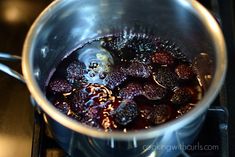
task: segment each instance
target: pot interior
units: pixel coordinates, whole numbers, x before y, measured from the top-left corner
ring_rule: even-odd
[[[208,13],[204,11],[198,3],[185,0],[152,0],[144,1],[140,0],[116,1],[97,0],[83,1],[67,1],[56,1],[44,11],[33,26],[26,41],[31,44],[25,46],[26,56],[30,63],[30,65],[25,65],[26,73],[33,73],[33,78],[43,93],[45,90],[45,86],[53,71],[62,59],[75,49],[92,40],[108,35],[122,32],[131,33],[146,33],[160,38],[175,43],[187,57],[191,60],[198,71],[198,76],[203,87],[205,93],[213,86],[208,96],[204,97],[206,104],[201,103],[204,111],[208,104],[207,102],[211,102],[222,82],[226,65],[224,42],[220,31],[215,21],[205,21],[212,19],[205,17]],[[37,95],[33,86],[32,88],[33,97]],[[219,85],[210,83],[218,81]],[[38,99],[42,100],[41,95]],[[30,70],[26,67],[30,66]],[[218,63],[224,63],[221,65]]]
[[[196,57],[204,62],[197,65],[201,75],[202,82],[204,85],[206,81],[208,85],[211,80],[205,80],[204,75],[211,75],[206,78],[213,78],[216,65],[216,56],[215,51],[211,37],[208,31],[196,14],[184,1],[167,1],[163,0],[155,1],[145,1],[147,2],[130,0],[124,2],[102,1],[72,1],[60,3],[60,5],[51,9],[40,21],[32,49],[33,70],[37,74],[36,78],[43,92],[47,80],[53,68],[70,52],[77,47],[82,45],[87,42],[100,37],[124,31],[128,33],[144,33],[153,35],[169,41],[175,43],[189,59],[194,60]],[[206,64],[211,67],[206,70],[204,69],[205,65]],[[207,54],[207,57],[200,57],[202,53]],[[210,60],[210,64],[208,64],[207,60]]]

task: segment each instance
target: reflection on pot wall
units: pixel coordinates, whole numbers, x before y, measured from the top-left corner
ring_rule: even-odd
[[[53,136],[56,137],[57,141],[62,148],[72,156],[76,156],[78,154],[83,154],[86,156],[107,157],[111,156],[116,157],[121,157],[119,156],[128,157],[135,156],[144,157],[148,156],[149,157],[156,157],[167,156],[171,157],[176,156],[185,151],[183,147],[191,144],[196,137],[202,125],[205,118],[204,114],[191,123],[176,131],[174,130],[167,132],[161,136],[157,136],[152,139],[140,140],[134,139],[129,141],[115,140],[114,138],[103,140],[105,139],[100,139],[86,136],[73,132],[55,121],[48,116],[45,116],[48,122],[49,127],[52,131]]]

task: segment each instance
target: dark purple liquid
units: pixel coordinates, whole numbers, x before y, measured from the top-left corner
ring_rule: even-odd
[[[104,37],[86,44],[73,52],[60,63],[52,76],[46,89],[47,98],[62,112],[74,119],[80,122],[99,129],[104,129],[105,131],[120,130],[126,131],[131,130],[146,129],[166,122],[181,116],[192,108],[201,98],[203,93],[202,88],[199,84],[195,73],[191,63],[174,44],[154,37],[149,37],[145,35],[136,35],[127,37],[117,36]]]

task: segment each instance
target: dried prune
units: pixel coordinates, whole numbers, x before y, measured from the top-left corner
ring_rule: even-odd
[[[129,84],[125,87],[120,90],[119,95],[121,98],[126,99],[132,99],[136,96],[142,95],[143,93],[143,89],[141,85],[135,83],[131,83]]]
[[[100,128],[98,127],[100,127],[99,124],[99,118],[100,120],[99,113],[99,108],[94,107],[90,107],[92,108],[89,108],[85,114],[83,115],[83,119],[81,121],[86,124],[92,127]]]
[[[72,83],[73,83],[82,79],[83,81],[84,77],[84,74],[83,76],[84,72],[84,65],[81,63],[77,61],[73,61],[75,62],[70,63],[67,68],[66,70],[67,72],[67,77],[66,77],[69,82]]]
[[[128,100],[123,100],[118,107],[113,113],[113,116],[116,122],[121,125],[127,125],[127,124],[132,122],[138,115],[138,110],[137,105],[134,101]]]
[[[149,66],[139,62],[133,62],[127,69],[127,74],[131,76],[136,77],[148,78],[151,74],[151,68]]]
[[[72,86],[65,80],[60,79],[56,79],[49,83],[49,87],[51,91],[61,93],[66,93],[71,91],[72,90]]]
[[[190,88],[184,87],[183,88],[179,88],[175,90],[173,95],[170,101],[174,104],[181,105],[185,104],[190,102],[193,96],[193,92]]]
[[[166,52],[155,52],[152,57],[152,62],[155,63],[162,65],[169,65],[174,63],[174,58],[170,53]]]
[[[185,80],[192,79],[195,75],[195,74],[192,67],[188,65],[184,64],[181,64],[177,66],[175,70],[175,71],[179,78]]]
[[[186,62],[189,61],[189,60],[184,53],[183,54],[180,48],[176,46],[176,44],[167,40],[166,41],[162,41],[160,40],[158,44],[158,50],[161,51],[169,52],[174,58],[182,62]]]
[[[167,122],[172,119],[180,117],[187,112],[202,98],[203,90],[196,77],[196,73],[191,61],[180,51],[176,44],[168,40],[163,40],[159,37],[154,36],[155,33],[150,30],[146,30],[142,33],[137,33],[136,30],[128,30],[126,29],[119,33],[113,30],[116,34],[103,37],[90,41],[76,49],[69,55],[63,59],[52,75],[46,90],[46,96],[52,103],[57,108],[68,116],[84,124],[100,129],[106,132],[117,130],[125,132],[131,130],[146,129]]]
[[[150,100],[159,100],[165,97],[167,93],[167,90],[164,88],[158,85],[154,84],[148,84],[144,85],[144,94],[142,94]]]
[[[167,68],[158,68],[156,72],[153,76],[154,79],[156,83],[166,88],[168,88],[172,89],[176,87],[177,87],[178,83],[178,79],[175,73],[174,73]]]
[[[149,119],[153,122],[151,123],[157,124],[155,125],[161,124],[169,120],[172,114],[172,110],[169,106],[164,104],[159,104],[161,105],[156,105],[154,109],[150,114],[149,117],[150,117]]]
[[[154,50],[155,50],[156,45],[154,41],[148,37],[134,36],[134,37],[128,40],[124,47],[120,50],[126,60],[127,59],[133,61],[138,61],[144,63],[150,63],[151,59],[151,57],[150,57],[153,51]]]
[[[105,85],[109,87],[111,89],[113,89],[119,85],[127,79],[127,75],[124,73],[120,71],[116,71],[108,73],[105,79],[104,78],[105,82]]]
[[[86,103],[89,98],[89,94],[86,90],[82,89],[84,90],[75,91],[70,97],[71,97],[71,103],[70,101],[71,109],[71,110],[75,112],[76,113],[78,113],[86,110]]]

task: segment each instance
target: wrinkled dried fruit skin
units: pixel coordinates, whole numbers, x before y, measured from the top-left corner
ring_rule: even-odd
[[[152,57],[152,62],[157,64],[164,65],[169,65],[173,64],[175,59],[174,58],[170,53],[166,52],[155,52]]]
[[[85,105],[88,98],[89,100],[89,94],[88,92],[84,90],[79,90],[81,91],[75,91],[72,96],[71,100],[72,100],[70,104],[71,104],[71,108],[73,112],[74,110],[74,112],[80,114],[78,113],[82,113],[81,112],[86,110],[86,106]]]
[[[148,37],[145,38],[141,37],[133,37],[132,39],[128,40],[124,47],[122,48],[121,49],[122,54],[128,56],[124,58],[131,60],[132,61],[136,61],[149,64],[151,61],[150,57],[153,51],[156,47],[156,42]]]
[[[114,71],[114,72],[107,74],[106,78],[104,79],[105,81],[105,85],[107,86],[111,89],[113,89],[118,86],[126,80],[127,78],[126,74],[120,71]]]
[[[182,53],[180,48],[175,45],[175,43],[173,43],[167,40],[166,41],[162,41],[160,40],[158,44],[157,51],[160,51],[169,52],[174,58],[183,62],[187,62],[190,61],[186,56],[184,53]]]
[[[84,75],[83,77],[84,71],[83,66],[84,66],[83,64],[75,61],[76,62],[74,62],[70,64],[69,65],[66,70],[67,72],[67,78],[68,82],[73,83],[79,80],[84,79]]]
[[[116,122],[119,124],[124,126],[127,125],[127,124],[132,122],[138,115],[138,109],[137,105],[134,101],[128,100],[123,100],[115,111],[114,110],[113,116]]]
[[[192,67],[188,65],[184,64],[181,64],[177,66],[175,70],[176,73],[180,79],[187,80],[192,79],[195,75],[195,74]]]
[[[157,84],[166,88],[173,89],[178,86],[178,79],[175,73],[174,73],[167,68],[158,68],[156,72],[153,76],[154,79]]]
[[[92,127],[100,128],[98,127],[100,127],[99,124],[99,120],[98,122],[99,118],[99,109],[94,107],[92,107],[85,113],[84,113],[83,117],[81,121],[83,122],[81,123],[84,123]]]
[[[110,37],[104,38],[101,43],[101,46],[105,49],[110,52],[114,52],[113,53],[114,60],[116,58],[120,59],[124,61],[125,60],[130,60],[136,57],[136,53],[130,49],[123,48],[127,45],[128,40],[127,39],[120,36],[114,37],[116,36],[112,36]]]
[[[115,56],[120,58],[124,60],[132,61],[136,61],[144,63],[150,63],[151,61],[151,57],[150,57],[154,49],[155,51],[157,43],[154,39],[153,39],[147,36],[143,37],[144,36],[136,36],[128,38],[129,37],[123,37],[120,35],[118,36],[108,37],[103,39],[101,43],[101,46],[107,50],[111,52],[115,52]]]
[[[152,100],[160,100],[166,96],[167,94],[167,90],[164,88],[158,85],[154,84],[147,84],[142,87],[140,84],[132,83],[130,84],[129,84],[125,87],[120,90],[119,95],[121,98],[126,99],[134,99],[134,97],[142,95],[146,97],[147,99]]]
[[[172,114],[172,110],[171,109],[168,105],[162,104],[158,105],[156,105],[154,109],[150,114],[149,117],[151,118],[149,118],[152,122],[153,124],[158,125],[168,121],[170,118]]]
[[[170,101],[174,104],[178,105],[182,105],[188,103],[192,100],[193,95],[193,91],[189,88],[185,87],[183,88],[179,88],[175,90],[173,95]]]
[[[128,84],[126,87],[125,87],[120,90],[119,95],[121,98],[126,99],[133,99],[135,97],[143,94],[143,89],[141,85],[133,83]]]
[[[162,124],[170,120],[181,116],[190,110],[192,105],[197,103],[201,98],[203,91],[191,70],[192,64],[175,44],[146,34],[133,34],[132,31],[129,37],[128,32],[114,36],[104,37],[90,42],[75,50],[60,63],[58,67],[52,75],[46,90],[47,98],[53,103],[55,107],[68,116],[78,121],[91,127],[108,132],[115,130],[127,132],[131,130],[145,129]],[[52,84],[53,80],[63,80]],[[189,94],[188,90],[192,90],[193,94]]]
[[[65,80],[57,79],[58,80],[54,80],[49,83],[49,87],[51,91],[61,93],[66,93],[71,91],[72,90],[72,86]]]
[[[150,100],[160,100],[166,96],[167,94],[167,90],[164,88],[158,85],[154,84],[147,84],[145,85],[144,86],[144,91],[143,95],[149,99]]]
[[[149,66],[139,62],[133,62],[126,70],[127,74],[130,76],[136,77],[147,78],[151,75],[152,71],[151,73],[151,67],[149,67]]]

